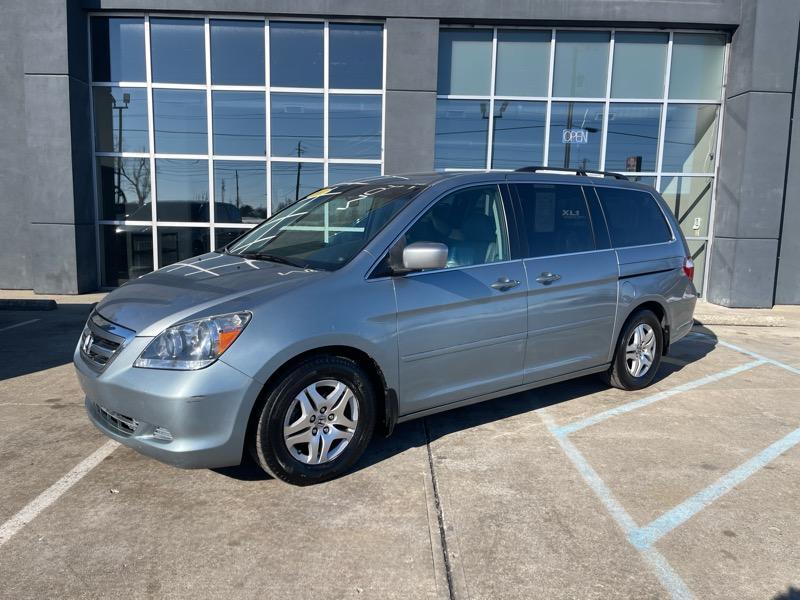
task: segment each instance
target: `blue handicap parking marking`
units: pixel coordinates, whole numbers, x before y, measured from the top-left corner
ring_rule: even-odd
[[[655,403],[670,397],[732,376],[765,364],[777,366],[800,376],[800,369],[743,348],[701,333],[693,332],[687,338],[720,345],[753,358],[751,362],[668,389],[639,400],[633,401],[576,422],[557,427],[552,416],[544,409],[537,410],[546,426],[584,481],[603,504],[631,544],[649,566],[673,599],[682,600],[693,598],[693,594],[680,576],[671,566],[667,560],[654,546],[664,536],[690,519],[783,454],[800,443],[800,427],[767,447],[755,456],[729,472],[715,482],[668,511],[646,525],[639,527],[580,451],[569,439],[570,434],[615,417]]]

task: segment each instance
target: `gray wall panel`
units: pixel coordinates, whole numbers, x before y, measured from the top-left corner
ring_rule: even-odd
[[[0,26],[0,113],[0,212],[0,288],[30,288],[28,249],[29,238],[27,212],[25,202],[28,178],[32,175],[26,160],[25,100],[23,83],[23,60],[22,41],[24,29],[24,3],[11,2],[4,6]]]
[[[213,0],[83,0],[83,6],[92,9],[150,10],[179,10],[201,12],[283,13],[301,15],[345,15],[371,17],[416,17],[473,20],[514,20],[663,23],[708,24],[731,26],[740,23],[740,0],[661,0],[657,1],[605,0],[601,2],[594,0],[567,1],[561,0],[473,0],[455,3],[451,0],[348,0],[228,0],[223,3]]]
[[[387,39],[387,90],[436,91],[437,83],[438,34],[439,21],[435,19],[388,19],[386,23]]]
[[[777,239],[749,239],[715,238],[711,258],[713,267],[709,276],[708,300],[714,303],[729,307],[767,308],[773,306],[773,295],[775,276],[775,258],[777,251]]]
[[[436,92],[388,91],[386,99],[386,136],[385,173],[390,174],[429,171],[433,169],[436,102]]]

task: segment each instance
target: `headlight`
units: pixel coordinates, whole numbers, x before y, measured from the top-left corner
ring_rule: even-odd
[[[217,316],[182,323],[169,328],[153,339],[134,363],[134,367],[163,369],[192,370],[202,369],[216,361],[231,345],[247,325],[251,317],[250,313],[243,312]]]

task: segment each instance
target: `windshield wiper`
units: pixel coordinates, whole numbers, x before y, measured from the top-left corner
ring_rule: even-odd
[[[305,268],[308,266],[285,257],[266,253],[250,252],[248,253],[244,253],[237,255],[244,258],[267,261],[288,265],[299,268]]]

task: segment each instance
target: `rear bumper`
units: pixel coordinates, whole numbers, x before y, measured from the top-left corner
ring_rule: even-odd
[[[214,468],[240,464],[250,412],[261,389],[261,385],[221,360],[199,371],[174,371],[133,368],[124,355],[138,356],[137,339],[114,362],[107,371],[99,375],[89,368],[76,351],[74,362],[79,382],[86,396],[85,405],[90,421],[107,436],[143,454],[172,465],[185,468]]]
[[[694,324],[694,320],[693,316],[697,300],[693,285],[691,288],[692,293],[687,293],[681,298],[669,304],[670,312],[670,345],[678,341],[690,332]]]

